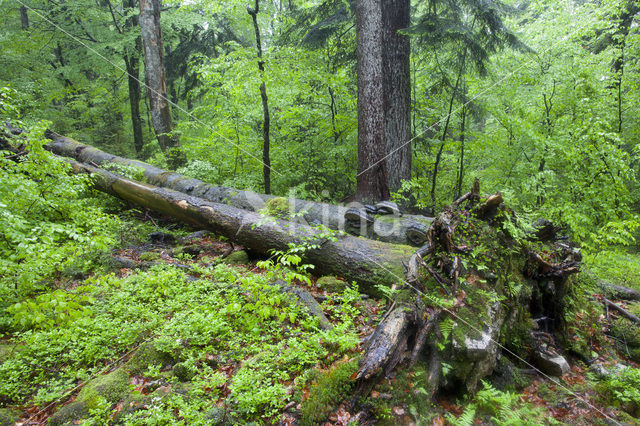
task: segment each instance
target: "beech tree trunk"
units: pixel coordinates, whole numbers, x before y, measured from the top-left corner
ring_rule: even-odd
[[[397,191],[400,187],[402,179],[411,179],[411,130],[410,115],[411,111],[410,86],[410,44],[409,37],[398,32],[410,26],[410,0],[382,0],[382,39],[384,115],[386,154],[387,181],[390,191]]]
[[[414,249],[410,247],[385,243],[351,236],[339,236],[336,242],[322,238],[321,232],[309,226],[277,219],[266,221],[263,215],[224,204],[215,203],[176,191],[130,180],[102,169],[69,159],[74,171],[91,173],[96,188],[137,205],[145,207],[198,227],[208,229],[258,253],[267,254],[272,250],[287,250],[290,244],[299,245],[310,239],[319,247],[304,252],[303,257],[305,262],[315,265],[314,272],[324,275],[334,275],[357,282],[363,292],[371,294],[379,294],[376,285],[391,285],[398,282],[404,273],[403,261],[408,260]]]
[[[139,20],[144,47],[145,73],[149,96],[151,120],[155,131],[158,142],[163,152],[167,153],[167,158],[172,167],[176,167],[185,163],[184,153],[180,150],[179,138],[172,134],[173,126],[168,98],[166,89],[164,60],[160,20],[160,0],[139,0],[140,13]]]
[[[83,163],[92,164],[102,167],[114,164],[136,167],[143,171],[145,181],[157,186],[168,188],[214,202],[224,203],[247,211],[258,211],[265,208],[265,202],[278,197],[225,187],[216,186],[150,165],[143,162],[113,155],[47,130],[46,135],[51,141],[45,147],[57,155],[73,158]],[[404,215],[399,217],[391,215],[378,217],[373,224],[360,228],[360,235],[371,239],[400,244],[410,244],[407,234],[408,230],[417,228],[426,231],[433,218],[416,215]],[[296,221],[310,224],[321,223],[331,229],[345,229],[345,215],[350,205],[345,206],[314,202],[292,198],[287,199],[290,214],[297,216]]]
[[[357,55],[357,77],[358,95],[357,99],[358,117],[358,166],[356,198],[362,201],[370,201],[385,200],[389,198],[389,188],[387,182],[384,106],[383,86],[382,33],[382,8],[379,0],[357,0],[355,4],[356,20]]]

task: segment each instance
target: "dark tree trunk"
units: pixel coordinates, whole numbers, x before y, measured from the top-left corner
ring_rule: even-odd
[[[411,179],[411,128],[410,115],[411,111],[410,64],[410,46],[409,37],[398,32],[410,26],[410,0],[382,0],[382,32],[383,82],[385,121],[385,130],[387,181],[390,191],[397,191],[400,187],[402,179]]]
[[[27,12],[27,8],[23,5],[21,5],[20,8],[21,25],[23,30],[25,30],[29,28],[29,20]]]
[[[259,0],[255,0],[255,9],[247,7],[247,11],[252,18],[255,34],[258,59],[258,66],[262,81],[260,86],[260,90],[263,109],[263,168],[264,190],[266,194],[271,194],[271,184],[270,177],[271,173],[270,150],[270,117],[266,87],[264,79],[264,62],[262,56],[262,49],[260,32],[257,20],[257,15],[259,12]]]
[[[134,49],[128,49],[125,53],[124,57],[128,78],[129,99],[130,105],[132,126],[134,141],[134,146],[137,153],[141,153],[143,146],[143,139],[142,122],[140,114],[140,101],[141,95],[139,75],[139,57],[142,42],[140,37],[136,37]],[[138,27],[138,17],[135,15],[127,20],[126,27],[130,29],[134,29]],[[123,5],[125,10],[135,8],[135,0],[124,0]]]
[[[356,0],[357,70],[358,96],[357,100],[358,116],[358,166],[356,198],[363,201],[384,200],[389,198],[389,191],[387,180],[384,109],[382,76],[383,72],[382,49],[382,12],[380,2],[376,0]]]
[[[460,141],[460,159],[459,164],[458,177],[456,187],[455,195],[454,199],[457,199],[461,197],[462,186],[464,175],[464,165],[465,143],[465,135],[466,113],[466,108],[467,107],[463,106],[461,112],[461,118]]]
[[[139,0],[140,14],[139,21],[144,47],[145,69],[146,81],[149,87],[149,94],[151,119],[160,147],[167,155],[168,163],[175,167],[185,163],[184,153],[181,151],[179,141],[176,135],[172,135],[173,127],[169,102],[167,97],[162,39],[160,21],[160,0]]]

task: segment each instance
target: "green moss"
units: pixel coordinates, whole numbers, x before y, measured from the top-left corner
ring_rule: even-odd
[[[241,250],[232,253],[221,261],[224,263],[230,265],[239,265],[248,264],[249,260],[247,252],[243,250]]]
[[[54,426],[75,424],[81,420],[89,416],[88,406],[86,402],[80,402],[76,401],[62,407],[49,418],[47,425]]]
[[[348,284],[344,281],[339,279],[334,276],[323,276],[317,280],[316,284],[319,288],[331,293],[336,293],[343,292],[347,288]]]
[[[309,398],[302,403],[301,414],[301,424],[304,425],[316,424],[325,419],[337,405],[342,400],[346,397],[353,384],[350,378],[353,373],[357,371],[359,361],[355,359],[347,362],[339,363],[327,372],[321,373],[309,389]]]
[[[290,217],[290,208],[289,203],[287,198],[281,197],[276,197],[270,199],[266,201],[265,206],[265,213],[272,216],[283,219],[286,219]]]
[[[115,403],[126,396],[129,392],[129,377],[124,369],[118,369],[110,373],[98,377],[89,381],[81,390],[76,399],[77,402],[85,402],[88,409],[96,408],[101,397],[109,403]]]
[[[159,253],[153,252],[144,252],[146,253],[142,253],[139,257],[139,260],[144,261],[155,261],[160,260],[160,256]]]
[[[2,343],[4,344],[0,344],[0,363],[2,363],[13,355],[18,349],[17,350],[17,345],[13,344],[6,344]]]
[[[184,363],[178,363],[174,365],[173,370],[174,375],[181,381],[184,382],[192,380],[196,373],[188,364]]]
[[[147,370],[149,366],[158,365],[163,367],[168,365],[173,362],[173,358],[170,354],[158,350],[150,343],[141,346],[133,355],[129,361],[125,364],[124,368],[130,375],[137,375],[142,373]]]
[[[20,410],[16,409],[6,408],[0,408],[0,426],[7,426],[14,425],[20,418],[22,414]]]

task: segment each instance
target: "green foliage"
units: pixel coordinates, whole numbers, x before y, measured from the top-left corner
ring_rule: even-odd
[[[80,288],[78,292],[68,293],[62,290],[58,290],[48,293],[44,293],[36,297],[19,302],[7,308],[7,312],[13,316],[14,325],[19,329],[49,329],[55,326],[64,327],[70,323],[83,316],[87,316],[92,314],[91,309],[85,305],[95,303],[95,299],[88,295],[84,294]]]
[[[612,374],[604,381],[598,385],[606,399],[615,406],[620,406],[633,415],[637,416],[640,411],[640,369],[628,367],[614,374]]]
[[[548,422],[555,423],[552,418],[547,417],[545,412],[539,407],[535,407],[531,404],[523,402],[520,395],[509,392],[505,392],[495,389],[492,385],[487,382],[483,381],[483,389],[477,392],[474,403],[468,405],[460,416],[456,417],[451,414],[447,415],[447,420],[454,425],[473,425],[477,418],[484,422],[489,422],[497,424],[513,425],[528,424],[545,424]]]

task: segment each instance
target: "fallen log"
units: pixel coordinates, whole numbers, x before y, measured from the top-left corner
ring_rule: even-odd
[[[82,144],[72,139],[47,130],[45,136],[51,140],[45,147],[56,155],[72,158],[82,163],[103,167],[109,164],[115,164],[138,168],[143,172],[145,181],[153,185],[174,190],[212,202],[226,204],[245,210],[256,212],[265,208],[268,201],[280,198],[284,201],[291,218],[303,224],[322,224],[330,229],[345,230],[354,234],[381,241],[399,244],[411,244],[420,245],[433,218],[417,215],[384,215],[375,217],[373,223],[362,222],[356,227],[349,226],[344,216],[351,207],[362,208],[357,202],[343,206],[309,201],[293,198],[284,198],[209,184],[177,173],[165,170],[143,162],[129,159],[107,153],[91,146]]]
[[[638,324],[640,324],[640,318],[618,305],[609,300],[605,298],[603,298],[603,304],[604,302],[606,309],[610,308],[616,311],[623,316],[629,320]]]
[[[148,208],[182,221],[221,235],[258,253],[268,254],[273,250],[287,251],[290,244],[308,246],[302,255],[304,261],[315,266],[314,272],[323,275],[335,275],[357,282],[363,292],[375,295],[379,294],[376,285],[392,285],[398,281],[398,277],[404,275],[403,261],[409,258],[414,248],[408,246],[388,243],[345,235],[331,235],[309,226],[274,218],[228,205],[209,201],[173,190],[131,180],[105,170],[68,159],[75,173],[91,173],[96,188],[134,204]]]
[[[600,288],[608,294],[614,299],[627,300],[640,300],[640,292],[634,289],[628,287],[616,285],[603,280],[598,280],[597,283]]]
[[[543,315],[559,319],[551,325],[551,332],[562,332],[563,298],[568,277],[580,269],[580,251],[570,243],[553,238],[540,242],[538,254],[521,235],[527,235],[521,230],[512,234],[509,230],[518,225],[513,212],[505,208],[500,193],[480,199],[477,181],[473,190],[442,210],[430,227],[426,244],[412,255],[407,266],[406,280],[397,295],[390,311],[377,327],[368,342],[357,371],[352,377],[359,382],[357,388],[365,393],[372,388],[379,377],[391,373],[398,365],[405,363],[411,366],[418,362],[426,363],[428,373],[427,394],[432,397],[439,389],[474,391],[482,379],[490,375],[496,366],[503,346],[509,347],[513,343],[534,351],[533,326],[529,318]],[[540,306],[530,303],[535,294],[540,296]],[[511,221],[510,226],[505,226],[505,221]],[[448,372],[442,368],[446,363]]]

